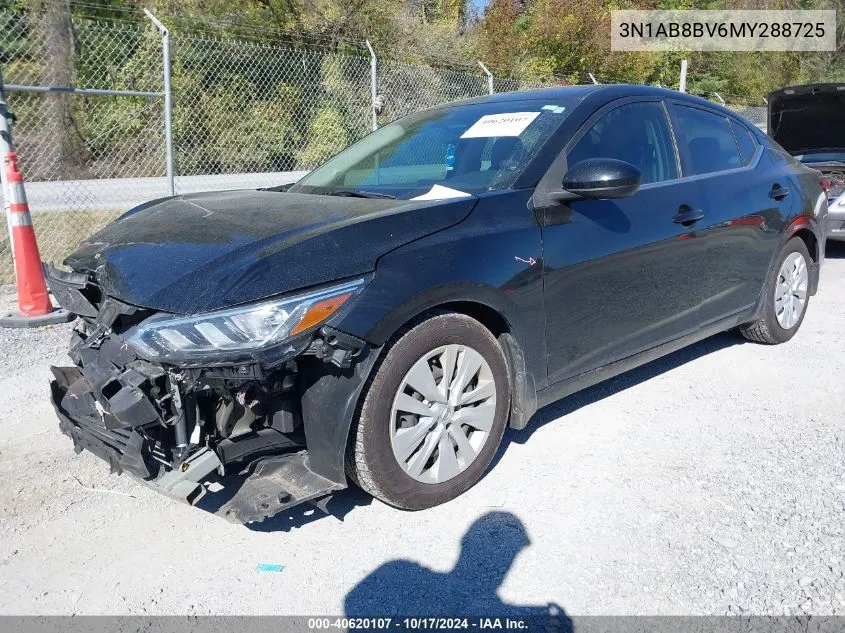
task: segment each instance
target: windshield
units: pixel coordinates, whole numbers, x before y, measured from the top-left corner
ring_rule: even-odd
[[[448,106],[413,114],[381,128],[339,154],[298,182],[290,191],[331,195],[358,195],[412,199],[440,199],[465,196],[510,187],[571,109],[559,104],[549,105],[533,100]]]

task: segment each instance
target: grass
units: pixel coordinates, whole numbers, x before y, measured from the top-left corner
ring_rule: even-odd
[[[110,211],[61,211],[32,213],[33,223],[42,260],[57,264],[62,262],[66,256],[76,249],[80,242],[103,227],[120,214],[118,210]],[[4,229],[0,238],[0,284],[15,283],[14,267],[10,249],[8,229]]]

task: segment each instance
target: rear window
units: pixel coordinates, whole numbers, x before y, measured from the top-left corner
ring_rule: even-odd
[[[717,114],[695,108],[683,106],[675,106],[677,121],[677,140],[682,153],[685,175],[700,175],[738,168],[744,164],[728,118]]]
[[[731,124],[733,128],[737,142],[743,158],[743,164],[749,165],[758,147],[758,143],[749,130],[740,124],[732,121]]]

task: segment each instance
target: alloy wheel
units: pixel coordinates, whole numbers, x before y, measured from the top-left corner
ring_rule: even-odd
[[[452,479],[468,468],[482,450],[490,435],[496,411],[496,389],[490,365],[478,352],[466,345],[450,344],[432,350],[414,363],[401,382],[394,399],[391,412],[391,444],[395,458],[406,474],[423,483],[438,484]]]
[[[808,289],[808,270],[807,263],[803,255],[798,252],[792,252],[785,259],[779,271],[774,290],[775,312],[778,323],[785,331],[794,327],[800,319],[806,306]]]

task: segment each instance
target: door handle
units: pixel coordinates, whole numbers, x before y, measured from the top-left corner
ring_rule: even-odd
[[[771,198],[778,201],[783,199],[790,194],[790,189],[782,187],[776,184],[770,191],[768,195]]]
[[[684,226],[689,226],[703,218],[705,214],[701,209],[689,209],[682,207],[683,210],[679,210],[673,218],[673,222],[680,224]]]

